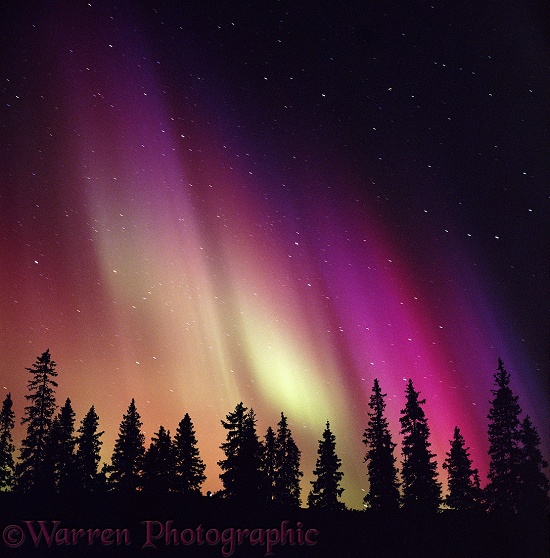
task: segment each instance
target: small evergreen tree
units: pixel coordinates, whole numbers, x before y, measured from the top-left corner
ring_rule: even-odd
[[[100,460],[100,450],[103,442],[100,439],[104,432],[98,432],[99,418],[93,405],[84,417],[78,430],[76,457],[82,489],[87,492],[95,492],[99,490],[100,486],[100,482],[98,476],[98,467]]]
[[[283,505],[299,507],[301,503],[300,494],[300,478],[304,475],[300,468],[300,461],[301,453],[295,443],[288,425],[287,419],[281,411],[281,419],[278,425],[277,435],[275,441],[275,465],[274,469],[275,479],[275,501]]]
[[[519,492],[518,511],[539,513],[548,511],[549,497],[548,499],[549,483],[548,479],[543,470],[544,468],[548,467],[548,463],[544,460],[539,447],[541,442],[540,437],[536,428],[532,423],[528,414],[521,424],[521,444],[519,472]]]
[[[437,480],[437,465],[434,454],[429,450],[430,446],[429,437],[430,432],[423,408],[424,400],[419,400],[419,393],[414,390],[413,381],[409,380],[406,390],[406,406],[401,412],[400,420],[402,427],[401,434],[404,436],[402,446],[403,462],[402,466],[403,508],[408,510],[419,511],[437,511],[441,498],[441,485]]]
[[[458,427],[454,427],[454,438],[450,441],[451,445],[450,451],[446,455],[447,457],[442,467],[448,471],[448,494],[445,499],[445,503],[451,508],[459,510],[468,510],[481,509],[481,493],[478,470],[472,468],[472,462],[468,450],[465,446],[465,441]]]
[[[48,434],[47,442],[44,454],[44,464],[41,481],[42,489],[54,489],[58,492],[68,492],[75,488],[76,461],[74,452],[76,443],[74,432],[75,413],[72,408],[70,399],[68,398],[54,419]]]
[[[264,481],[263,493],[266,501],[271,502],[275,500],[275,434],[271,426],[269,426],[264,439],[261,463],[261,469]]]
[[[12,431],[15,425],[15,415],[12,409],[13,403],[9,392],[4,399],[0,413],[0,491],[12,490],[15,479],[15,468],[13,454],[15,450],[12,437]]]
[[[200,489],[206,478],[204,473],[205,469],[205,465],[200,457],[200,453],[198,447],[193,424],[188,413],[186,413],[180,422],[174,438],[175,462],[175,472],[174,489],[183,494],[200,494]]]
[[[335,437],[331,431],[329,422],[327,421],[322,440],[319,441],[318,452],[318,456],[313,474],[317,477],[314,481],[310,481],[313,486],[308,496],[308,507],[329,510],[336,510],[343,509],[344,505],[338,499],[342,494],[344,489],[339,485],[344,473],[340,471],[341,461],[335,450],[336,446]]]
[[[488,476],[489,482],[485,489],[486,499],[491,511],[515,512],[518,499],[520,449],[519,445],[521,436],[520,429],[520,419],[521,409],[518,403],[518,397],[514,395],[510,387],[510,376],[505,369],[503,362],[499,357],[497,371],[494,375],[495,389],[491,390],[493,398],[488,416],[489,422],[488,430],[490,463]]]
[[[31,393],[25,397],[30,403],[25,409],[25,414],[21,423],[27,426],[26,437],[21,441],[21,462],[16,466],[17,482],[19,490],[26,492],[41,488],[36,484],[42,479],[46,443],[56,407],[55,396],[55,389],[58,384],[53,378],[57,377],[56,364],[52,359],[48,348],[31,367],[25,369],[32,374],[32,379],[28,383],[28,389]]]
[[[134,399],[132,399],[127,412],[123,417],[119,430],[119,435],[115,443],[111,461],[109,481],[112,488],[117,491],[123,493],[131,493],[137,490],[141,485],[141,477],[143,465],[143,459],[145,452],[144,442],[145,438],[141,431],[142,423],[136,407]]]
[[[151,440],[150,446],[145,454],[143,468],[143,486],[144,490],[156,495],[166,494],[173,489],[175,477],[175,453],[170,434],[161,424],[158,432],[154,434]]]
[[[363,500],[368,508],[381,511],[394,511],[398,509],[400,496],[398,486],[396,462],[393,449],[397,446],[392,441],[388,423],[384,413],[386,405],[384,399],[387,395],[382,393],[378,380],[375,379],[369,403],[370,410],[368,424],[363,436],[363,441],[367,448],[366,458],[369,480],[369,491]]]

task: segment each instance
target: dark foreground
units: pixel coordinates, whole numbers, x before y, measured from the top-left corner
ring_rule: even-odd
[[[272,556],[276,557],[399,558],[550,558],[548,517],[502,517],[489,514],[461,514],[450,510],[428,516],[411,515],[400,513],[385,517],[375,513],[350,511],[327,514],[307,509],[290,510],[261,507],[253,509],[206,497],[187,500],[177,496],[164,497],[161,501],[141,494],[132,498],[108,497],[49,498],[22,498],[12,494],[0,493],[0,557],[80,557],[93,556],[145,558],[163,556],[235,558]]]

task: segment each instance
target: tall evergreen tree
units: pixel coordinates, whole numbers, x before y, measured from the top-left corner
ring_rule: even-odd
[[[0,413],[0,491],[12,490],[15,479],[15,468],[13,454],[15,450],[12,437],[12,431],[15,425],[15,415],[12,409],[13,403],[9,392],[4,399]]]
[[[339,485],[344,473],[340,471],[341,461],[335,452],[336,444],[336,440],[334,435],[331,431],[329,422],[327,421],[322,440],[319,441],[318,452],[318,456],[313,474],[317,477],[314,481],[310,481],[313,486],[308,496],[308,507],[329,510],[336,510],[343,509],[345,505],[337,499],[342,495],[344,489]]]
[[[204,473],[205,469],[205,465],[201,458],[193,424],[188,413],[186,413],[180,422],[174,438],[175,458],[175,482],[174,489],[183,494],[200,494],[200,489],[206,478]]]
[[[243,436],[239,461],[239,466],[241,470],[241,485],[239,490],[241,499],[246,502],[251,503],[257,502],[263,495],[262,489],[265,483],[262,473],[262,456],[263,450],[262,443],[259,439],[256,429],[256,424],[257,420],[254,410],[251,408],[244,418],[243,427]]]
[[[126,413],[123,417],[119,430],[119,434],[114,447],[111,462],[109,482],[113,489],[122,493],[131,493],[137,490],[141,485],[141,479],[145,449],[144,444],[145,438],[141,430],[142,424],[141,419],[136,407],[134,399],[133,398]]]
[[[465,441],[458,427],[454,427],[454,438],[450,441],[451,445],[450,452],[446,453],[447,457],[442,467],[448,471],[448,494],[445,499],[445,503],[451,508],[459,510],[468,510],[481,509],[481,493],[478,470],[472,468],[472,463],[469,453],[469,448],[465,447]]]
[[[27,426],[26,437],[22,440],[20,462],[16,467],[18,489],[27,492],[40,488],[36,484],[42,479],[42,469],[47,438],[53,419],[56,407],[55,396],[55,389],[58,384],[53,378],[57,377],[56,364],[52,359],[48,348],[31,367],[25,369],[32,374],[32,379],[28,383],[29,395],[24,396],[30,403],[25,409],[25,414],[21,423]]]
[[[99,490],[100,484],[98,476],[98,467],[100,460],[100,450],[103,442],[100,439],[104,432],[98,432],[99,418],[93,405],[82,420],[78,431],[76,457],[82,489],[87,492],[94,492]]]
[[[175,453],[170,434],[161,424],[158,432],[154,434],[151,440],[150,446],[145,454],[143,466],[143,489],[156,495],[166,494],[173,489],[175,477]]]
[[[386,405],[384,399],[387,395],[382,393],[378,380],[375,379],[369,403],[370,410],[368,424],[363,436],[363,441],[367,448],[366,458],[369,481],[369,491],[364,499],[366,506],[371,509],[382,511],[393,511],[399,508],[399,484],[397,478],[396,458],[394,456],[394,449],[396,445],[392,440],[387,419],[384,413]]]
[[[235,408],[233,412],[226,415],[226,421],[221,421],[223,428],[227,430],[226,440],[220,447],[223,451],[226,457],[218,462],[218,464],[222,470],[220,477],[224,488],[222,494],[227,498],[232,498],[238,496],[240,486],[243,481],[239,468],[239,462],[242,444],[245,418],[247,413],[247,409],[241,401]]]
[[[518,397],[514,395],[510,387],[510,376],[505,369],[503,362],[499,357],[497,370],[494,375],[494,381],[496,389],[491,390],[493,398],[488,416],[489,422],[488,430],[490,463],[488,476],[489,482],[486,487],[485,492],[489,509],[508,512],[515,512],[518,499],[520,447],[520,419],[521,409],[518,403]]]
[[[549,500],[548,494],[549,488],[549,481],[543,470],[544,468],[548,467],[548,463],[544,460],[539,446],[541,442],[540,437],[536,428],[532,423],[528,414],[521,424],[521,444],[519,472],[519,492],[518,511],[540,513],[548,510]]]
[[[277,435],[275,441],[275,501],[283,505],[299,507],[301,503],[300,494],[300,478],[304,475],[300,468],[300,461],[301,453],[295,443],[288,425],[287,419],[281,411],[281,419],[278,425]]]
[[[264,495],[264,499],[269,502],[275,501],[275,442],[275,434],[271,426],[269,426],[264,439],[261,464],[262,473],[264,480],[264,486],[262,491]]]
[[[241,402],[236,407],[233,413],[229,413],[226,417],[226,421],[221,421],[224,428],[228,431],[226,441],[220,446],[226,456],[225,460],[221,460],[217,463],[223,471],[220,475],[224,488],[222,494],[227,498],[237,499],[251,503],[258,499],[258,495],[262,495],[262,487],[266,485],[262,482],[261,469],[262,446],[256,432],[256,418],[253,410],[248,411]]]
[[[406,390],[406,406],[401,412],[400,420],[402,427],[401,434],[404,436],[402,446],[403,462],[402,466],[403,508],[415,511],[437,511],[441,498],[441,485],[437,480],[437,464],[434,459],[435,455],[430,450],[429,436],[430,432],[425,414],[422,406],[426,400],[419,400],[419,393],[414,390],[413,381],[409,380]]]

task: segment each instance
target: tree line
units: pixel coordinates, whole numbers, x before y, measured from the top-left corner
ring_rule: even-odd
[[[122,419],[110,462],[99,468],[103,431],[99,431],[99,418],[93,405],[75,430],[75,415],[69,398],[58,410],[55,397],[56,365],[47,349],[27,371],[31,374],[22,424],[26,426],[26,437],[22,440],[18,459],[12,436],[15,420],[11,395],[6,395],[0,413],[0,490],[34,494],[116,493],[129,494],[139,491],[157,496],[168,493],[199,496],[206,478],[193,423],[188,413],[183,416],[173,437],[161,424],[146,450],[141,420],[133,398]],[[394,512],[400,509],[416,512],[437,511],[442,506],[458,510],[517,512],[548,511],[549,482],[543,470],[548,466],[540,451],[541,437],[528,415],[521,419],[521,408],[510,387],[510,376],[499,358],[488,416],[489,464],[488,482],[483,489],[460,429],[456,427],[442,466],[448,474],[448,493],[444,496],[438,479],[436,455],[430,450],[430,430],[423,406],[425,401],[409,379],[405,392],[406,403],[400,417],[402,441],[400,471],[397,466],[396,447],[385,413],[385,397],[378,380],[374,380],[363,442],[366,448],[365,458],[369,487],[364,502],[366,508],[383,512]],[[304,473],[300,469],[301,453],[294,440],[286,417],[282,411],[275,431],[270,425],[263,439],[258,436],[256,414],[241,403],[220,422],[227,433],[221,448],[225,457],[218,462],[223,488],[214,496],[239,502],[268,503],[298,507],[302,504],[300,480]],[[344,509],[341,463],[336,451],[336,439],[327,422],[318,445],[317,458],[307,502],[309,508],[332,510]]]

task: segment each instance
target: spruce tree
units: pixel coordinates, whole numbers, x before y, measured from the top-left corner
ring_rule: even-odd
[[[458,510],[470,510],[481,509],[481,493],[478,470],[472,468],[472,463],[469,453],[469,448],[465,447],[465,441],[458,427],[454,427],[454,438],[450,441],[451,445],[450,452],[446,453],[447,457],[443,464],[443,468],[447,470],[448,474],[448,494],[445,499],[445,503],[451,508]]]
[[[236,407],[233,413],[229,413],[226,417],[226,421],[221,421],[224,428],[228,431],[226,441],[220,446],[227,457],[217,463],[223,471],[220,475],[224,488],[222,493],[224,497],[244,501],[251,503],[262,494],[262,488],[265,484],[262,479],[261,467],[262,445],[258,438],[256,431],[256,418],[253,410],[248,411],[241,402]]]
[[[243,427],[243,436],[239,461],[239,466],[241,470],[241,483],[239,491],[239,498],[246,502],[253,504],[263,497],[262,488],[265,484],[262,472],[262,459],[263,447],[256,430],[256,424],[257,420],[253,409],[250,409],[244,418]]]
[[[386,405],[384,399],[387,395],[382,393],[378,380],[375,379],[369,403],[370,410],[368,424],[363,436],[363,441],[367,448],[366,458],[369,481],[369,491],[364,499],[366,506],[371,509],[381,511],[394,511],[398,509],[400,496],[398,486],[396,462],[394,455],[394,449],[396,445],[392,440],[387,419],[384,413]]]
[[[104,432],[98,432],[99,418],[93,405],[82,420],[78,431],[76,457],[81,485],[82,489],[87,492],[95,492],[99,490],[100,486],[98,475],[98,467],[100,460],[100,450],[103,442],[100,439]]]
[[[58,384],[53,378],[57,377],[56,364],[52,359],[48,348],[31,367],[25,369],[32,374],[32,379],[28,383],[28,389],[31,393],[25,397],[30,403],[25,409],[25,414],[21,423],[27,426],[26,437],[22,440],[20,462],[16,467],[18,488],[26,493],[40,488],[37,484],[42,478],[46,442],[56,408],[55,395],[55,389]]]
[[[44,457],[44,464],[41,482],[45,490],[53,488],[58,492],[68,492],[74,489],[75,485],[76,466],[75,451],[76,440],[74,433],[75,414],[72,408],[70,399],[68,398],[53,421],[48,434]]]
[[[109,482],[111,486],[115,491],[128,494],[137,490],[141,485],[141,478],[145,448],[144,446],[145,438],[141,431],[142,423],[133,398],[126,413],[123,417],[119,430],[119,434],[114,447],[111,462]]]
[[[488,430],[490,462],[488,476],[489,482],[486,487],[485,493],[489,509],[493,511],[514,512],[516,508],[518,499],[520,447],[520,419],[521,409],[518,403],[518,397],[514,395],[510,387],[510,376],[505,369],[503,362],[499,357],[497,370],[494,375],[494,381],[496,389],[491,390],[493,398],[488,416],[489,422]]]
[[[274,470],[275,476],[275,501],[282,505],[299,507],[301,503],[300,494],[300,478],[304,475],[300,468],[300,461],[301,453],[295,443],[288,425],[287,419],[281,411],[281,419],[278,425],[277,435],[275,441],[275,466]]]
[[[175,474],[175,453],[170,434],[161,424],[158,432],[152,437],[150,445],[145,455],[143,465],[143,486],[144,490],[155,495],[160,495],[165,494],[172,490],[174,486]]]
[[[414,390],[413,381],[409,380],[406,390],[406,406],[401,412],[400,420],[402,427],[401,434],[404,436],[402,446],[403,462],[402,466],[403,508],[418,512],[433,512],[438,510],[441,498],[441,485],[437,480],[437,464],[434,459],[435,455],[430,450],[429,436],[430,432],[423,408],[424,400],[419,400],[419,393]]]
[[[240,464],[239,462],[242,444],[245,418],[248,409],[240,402],[235,408],[233,412],[226,415],[226,421],[221,421],[223,428],[227,429],[226,441],[220,446],[226,457],[218,462],[222,472],[220,476],[223,485],[223,489],[222,493],[225,498],[233,498],[238,496],[240,487],[243,482],[242,475],[239,468]]]
[[[12,437],[12,431],[15,425],[15,415],[12,409],[13,403],[9,392],[4,399],[0,413],[0,491],[8,491],[13,488],[15,479],[15,468],[13,454],[15,450]]]
[[[541,442],[540,437],[536,428],[532,423],[528,414],[521,424],[521,443],[519,473],[519,490],[518,511],[522,512],[535,513],[547,512],[549,503],[548,493],[549,489],[549,481],[543,470],[544,468],[548,467],[548,463],[544,460],[539,446]]]
[[[275,434],[271,426],[269,426],[264,439],[261,463],[261,469],[264,480],[264,486],[262,492],[266,501],[270,502],[275,501]]]
[[[343,509],[345,505],[337,499],[342,495],[344,489],[339,485],[344,473],[340,471],[341,461],[335,452],[336,444],[335,437],[330,428],[330,423],[327,421],[322,440],[319,441],[318,452],[318,456],[313,474],[317,477],[314,481],[310,481],[313,486],[308,496],[308,507],[334,511]]]
[[[185,495],[190,494],[200,494],[200,489],[206,478],[204,473],[205,469],[205,465],[200,457],[200,453],[198,447],[193,424],[188,413],[186,413],[178,426],[174,439],[175,461],[175,471],[174,490]]]

